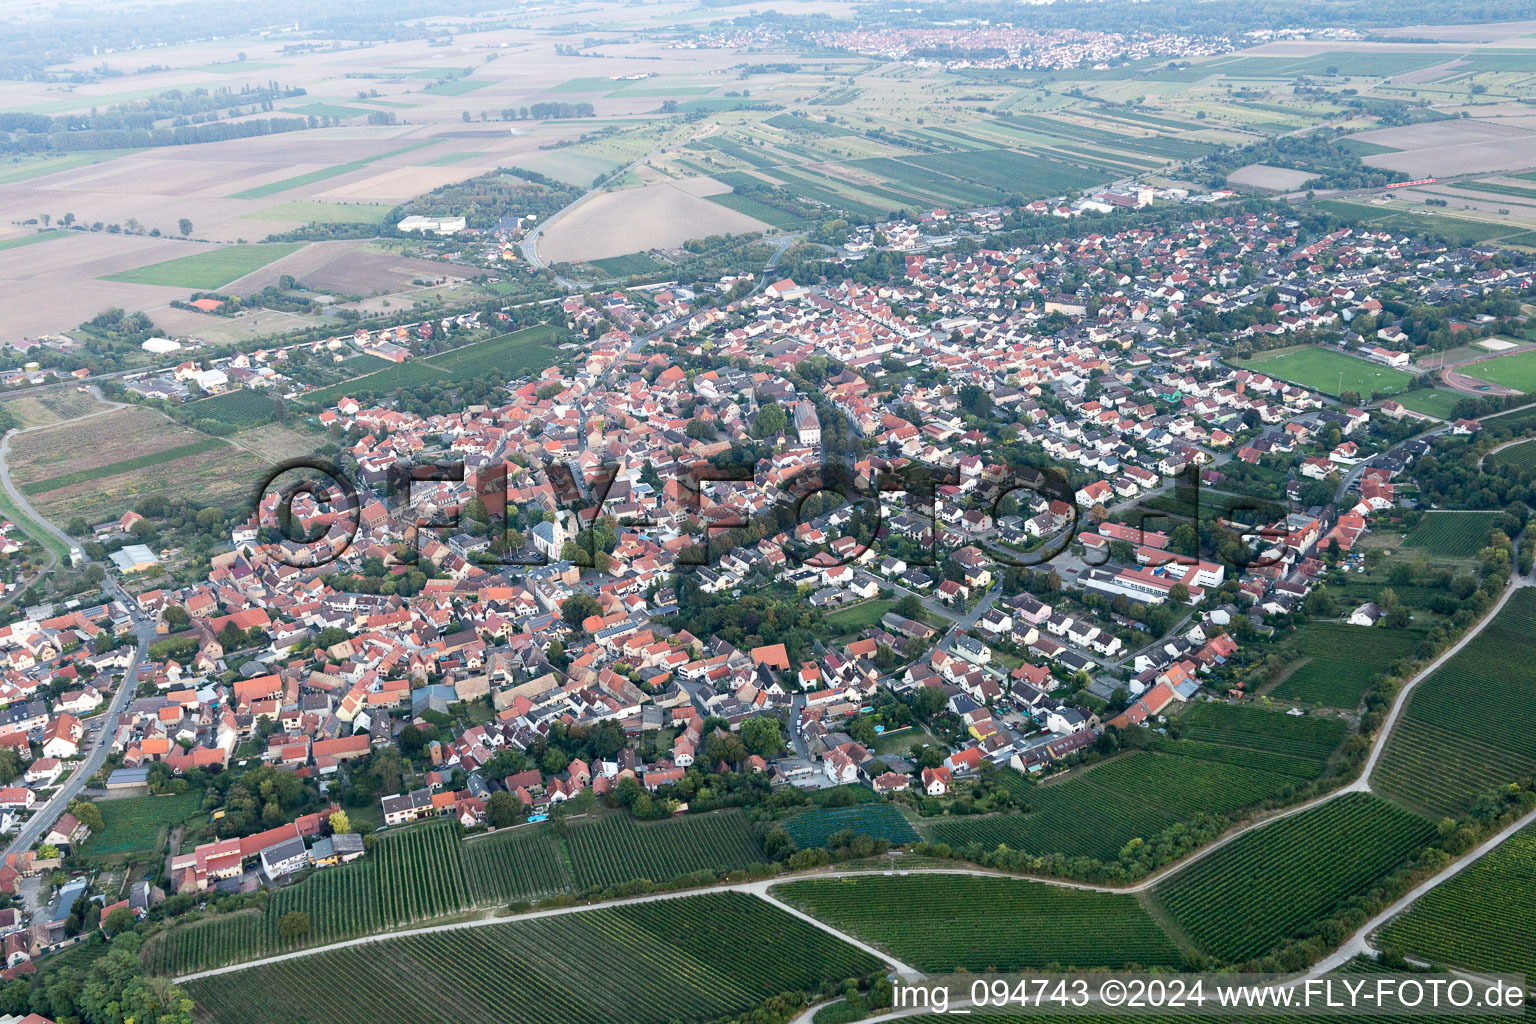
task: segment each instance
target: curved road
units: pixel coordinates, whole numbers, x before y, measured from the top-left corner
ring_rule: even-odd
[[[37,808],[5,850],[8,854],[27,850],[41,838],[104,763],[110,738],[115,733],[121,713],[137,689],[137,673],[156,634],[154,622],[141,614],[136,604],[109,575],[102,580],[103,589],[123,604],[132,618],[136,635],[136,650],[106,711],[86,719],[82,748],[87,755],[73,770],[67,782],[41,807]],[[25,529],[31,525],[62,541],[68,547],[76,546],[76,541],[41,516],[12,481],[6,459],[12,437],[24,433],[54,428],[92,418],[123,408],[124,404],[105,400],[97,386],[91,384],[90,391],[107,407],[72,419],[10,431],[0,441],[0,484],[22,512],[31,519],[31,524],[17,524]],[[50,569],[57,558],[49,551]]]
[[[35,509],[11,479],[7,458],[12,439],[22,434],[52,429],[94,418],[126,407],[124,403],[109,401],[104,398],[98,386],[92,384],[90,390],[94,397],[105,404],[105,408],[71,419],[8,431],[0,441],[0,484],[17,507],[41,529],[64,544],[68,548],[76,546],[78,542],[63,531],[54,526]]]

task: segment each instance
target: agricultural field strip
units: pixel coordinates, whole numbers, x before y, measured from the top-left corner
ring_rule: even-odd
[[[1354,783],[1268,816],[1254,820],[1133,885],[1119,888],[1055,879],[1036,879],[1044,884],[1109,893],[1138,893],[1197,863],[1254,830],[1279,822],[1349,793],[1369,792],[1368,780],[1412,690],[1483,631],[1517,590],[1532,585],[1529,577],[1513,577],[1498,600],[1464,636],[1422,669],[1401,689],[1373,743],[1364,768]],[[504,918],[487,917],[478,919],[370,935],[232,965],[176,976],[177,983],[243,970],[255,966],[309,956],[329,950],[378,942],[394,937],[433,933],[437,931],[488,926],[506,922]],[[785,879],[770,879],[747,883],[731,883],[714,889],[746,892],[767,897],[767,889]],[[682,897],[690,892],[652,894],[598,905],[606,907]],[[567,907],[519,915],[521,920],[587,911],[596,907]],[[940,869],[928,873],[999,877],[997,873],[980,870]],[[839,871],[816,876],[830,878],[877,873],[866,871]],[[865,945],[817,921],[818,927],[838,935],[862,949]],[[889,959],[877,950],[866,948],[866,952]]]
[[[33,495],[67,487],[94,479],[104,479],[116,475],[163,464],[180,458],[201,454],[226,447],[226,442],[219,438],[208,437],[147,454],[60,476],[32,481],[21,485],[22,492]]]

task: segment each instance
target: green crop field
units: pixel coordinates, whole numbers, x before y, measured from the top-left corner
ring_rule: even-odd
[[[472,898],[482,904],[510,902],[514,900],[532,900],[569,891],[573,885],[560,838],[549,829],[536,826],[523,826],[465,840],[462,850]]]
[[[244,388],[189,404],[186,409],[196,419],[209,419],[241,429],[265,422],[272,418],[278,400],[262,391]]]
[[[1536,468],[1536,440],[1520,442],[1487,457],[1485,465],[1490,466],[1510,465],[1523,472],[1529,472]]]
[[[315,223],[332,224],[381,224],[392,208],[381,204],[352,204],[299,200],[295,200],[243,215],[245,219],[303,224]]]
[[[403,154],[434,144],[440,140],[426,139],[374,156],[339,164],[247,189],[225,197],[235,199],[258,199],[331,178],[360,170],[377,161]]]
[[[138,268],[99,278],[106,281],[164,286],[206,291],[217,290],[251,273],[304,247],[304,243],[276,243],[227,246]]]
[[[1354,391],[1367,400],[1373,393],[1394,394],[1405,389],[1412,379],[1410,374],[1335,351],[1312,346],[1279,350],[1256,353],[1250,359],[1239,361],[1243,367],[1301,385],[1307,388],[1336,396],[1345,391]]]
[[[1306,660],[1270,692],[1279,699],[1346,709],[1356,708],[1373,679],[1397,660],[1412,656],[1421,638],[1420,634],[1411,631],[1353,626],[1338,622],[1312,621],[1299,628],[1293,642],[1296,654]]]
[[[662,881],[700,870],[737,870],[766,860],[746,817],[735,810],[704,815],[688,816],[651,823],[637,823],[626,816],[612,815],[571,825],[566,836],[574,878],[578,889],[607,886],[639,878]]]
[[[1155,890],[1156,897],[1187,937],[1208,954],[1233,965],[1265,955],[1286,941],[1300,936],[1313,922],[1337,912],[1386,877],[1435,834],[1433,823],[1368,794],[1351,793],[1245,834],[1172,876]]]
[[[201,797],[195,791],[171,796],[147,796],[98,801],[97,806],[102,815],[103,828],[88,839],[83,852],[91,856],[152,851],[155,847],[163,830],[201,813]]]
[[[804,226],[805,220],[752,197],[731,192],[703,197],[711,202],[754,218],[781,230],[793,230]]]
[[[1428,891],[1405,913],[1383,928],[1378,945],[1413,957],[1489,973],[1515,973],[1536,977],[1536,832],[1528,827],[1450,880]]]
[[[367,116],[371,111],[362,108],[350,107],[328,102],[313,102],[299,106],[283,109],[282,113],[321,117],[332,117],[344,120],[350,118]]]
[[[1328,755],[1344,735],[1343,722],[1300,733],[1293,723],[1323,720],[1289,718],[1281,713],[1241,708],[1252,713],[1238,718],[1208,716],[1204,728],[1184,727],[1185,742],[1160,742],[1155,749],[1127,754],[1045,785],[1036,785],[1014,772],[997,771],[994,779],[1012,790],[1027,812],[939,819],[923,827],[930,840],[961,848],[974,842],[986,850],[1001,845],[1039,855],[1056,853],[1110,860],[1132,839],[1148,839],[1165,829],[1203,814],[1228,814],[1267,800],[1286,799],[1322,772]]]
[[[590,910],[553,917],[390,939],[188,982],[187,989],[199,1007],[199,1019],[214,1024],[447,1024],[510,1019],[533,1024],[693,1024],[738,1017],[773,995],[788,992],[814,993],[824,985],[870,975],[882,967],[879,960],[758,898],[738,893],[718,893]]]
[[[1536,391],[1536,350],[1527,350],[1459,367],[1459,371],[1470,377],[1500,385],[1528,394]]]
[[[1522,225],[1512,223],[1503,224],[1461,219],[1453,216],[1415,212],[1409,209],[1388,209],[1342,200],[1318,200],[1313,205],[1351,221],[1361,221],[1375,228],[1415,235],[1440,236],[1454,244],[1468,245],[1506,238],[1522,232]]]
[[[620,256],[589,260],[590,264],[609,276],[622,277],[655,273],[664,269],[666,265],[644,252]]]
[[[142,151],[138,149],[87,151],[62,154],[35,154],[11,156],[0,164],[0,185],[35,178],[81,167],[89,166]]]
[[[875,838],[887,840],[895,845],[918,841],[920,837],[913,827],[894,805],[885,803],[842,808],[809,810],[788,819],[782,824],[798,847],[825,847],[832,836],[846,830]]]
[[[798,881],[775,886],[771,894],[801,910],[886,951],[906,963],[924,972],[1006,972],[1043,969],[1050,964],[1084,968],[1121,969],[1128,965],[1176,967],[1184,961],[1177,947],[1133,896],[1072,889],[1019,879],[914,873],[899,875],[871,875]]]
[[[1430,556],[1445,557],[1472,557],[1486,545],[1498,513],[1493,512],[1475,511],[1429,510],[1424,513],[1418,525],[1409,533],[1405,542],[1407,546],[1424,549]]]
[[[493,84],[490,80],[483,79],[479,80],[459,79],[432,84],[420,90],[424,93],[437,95],[456,96],[467,94]]]
[[[982,150],[973,152],[929,155],[911,158],[910,162],[919,166],[967,180],[983,186],[1030,198],[1049,197],[1107,183],[1111,175],[1082,169],[1073,165],[1037,156],[1005,150]]]
[[[1469,397],[1459,392],[1428,388],[1421,388],[1402,392],[1394,396],[1394,400],[1412,411],[1442,419],[1451,419],[1457,405]]]
[[[521,330],[424,358],[394,364],[365,376],[307,393],[303,397],[304,402],[324,407],[347,395],[383,394],[399,387],[413,388],[421,384],[433,382],[452,383],[482,378],[506,381],[546,367],[554,361],[552,343],[561,338],[561,329],[546,324]]]
[[[54,240],[68,236],[70,232],[63,229],[52,229],[0,240],[0,251],[17,248]]]
[[[1234,56],[1202,64],[1203,69],[1234,78],[1288,78],[1301,75],[1325,76],[1331,67],[1340,75],[1358,77],[1390,77],[1430,67],[1449,59],[1439,54],[1374,53],[1338,51],[1299,57]]]
[[[1536,626],[1536,592],[1525,589],[1515,591],[1493,621],[1412,692],[1372,777],[1373,789],[1439,816],[1456,816],[1466,811],[1483,793],[1536,772],[1536,734],[1527,724],[1536,716],[1536,667],[1528,653],[1532,633]]]

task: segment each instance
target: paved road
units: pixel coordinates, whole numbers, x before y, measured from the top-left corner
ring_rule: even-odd
[[[1245,834],[1351,792],[1369,791],[1369,777],[1412,689],[1487,626],[1516,589],[1533,585],[1530,577],[1515,576],[1491,610],[1471,628],[1463,638],[1419,672],[1399,692],[1373,743],[1372,750],[1359,778],[1350,785],[1288,809],[1252,820],[1215,841],[1129,887],[1112,887],[1051,878],[1027,878],[983,869],[923,869],[923,873],[957,874],[1017,878],[1068,888],[1113,893],[1137,893],[1150,889],[1161,880],[1201,860]],[[506,918],[487,916],[473,920],[379,934],[177,977],[177,983],[267,964],[314,955],[337,948],[367,944],[401,936],[490,926],[511,921],[585,912],[595,906],[559,908]],[[661,893],[595,905],[610,906],[677,898],[702,891],[738,891],[760,896],[782,906],[767,890],[790,879],[782,876],[758,881],[717,886],[712,889]],[[836,935],[883,960],[895,970],[917,974],[887,954],[818,921],[784,907],[822,930]],[[1478,847],[1472,854],[1457,861],[1462,867],[1491,850],[1519,830],[1519,824],[1536,819],[1536,811]],[[1399,910],[1456,873],[1448,868],[1395,904]],[[838,877],[888,874],[878,870],[815,872],[801,877]],[[924,1010],[919,1008],[888,1013],[872,1020],[894,1019]],[[1350,941],[1362,945],[1369,931],[1363,929]]]
[[[880,959],[895,971],[916,974],[915,970],[881,950],[853,938],[812,917],[806,915],[769,894],[770,887],[795,879],[786,875],[751,882],[723,884],[703,889],[656,893],[597,904],[565,907],[531,912],[509,917],[488,915],[470,920],[376,934],[242,963],[183,975],[173,979],[177,984],[269,964],[307,957],[342,948],[358,946],[403,937],[493,926],[615,907],[683,898],[706,892],[734,891],[755,895],[810,924]],[[874,870],[846,870],[814,873],[794,877],[834,878],[861,875],[881,875],[889,872]],[[959,869],[940,869],[929,873],[1005,876],[990,871]]]
[[[14,437],[30,432],[52,429],[94,418],[125,407],[123,403],[106,401],[99,388],[93,384],[89,388],[96,400],[104,402],[107,407],[88,414],[59,422],[12,430],[0,439],[0,483],[12,501],[46,533],[62,542],[67,548],[75,546],[77,541],[61,530],[54,526],[35,509],[11,479],[7,458],[11,441]]]
[[[6,849],[7,853],[20,852],[30,848],[58,818],[105,761],[109,740],[116,730],[120,714],[135,692],[138,667],[147,657],[147,652],[156,635],[153,621],[142,616],[137,605],[109,574],[102,582],[103,589],[125,605],[134,622],[136,637],[136,648],[121,684],[115,692],[106,712],[86,720],[85,745],[88,753],[74,770],[69,779],[47,802],[35,811]],[[18,434],[57,427],[103,415],[124,407],[123,403],[106,401],[96,385],[90,385],[93,395],[108,407],[73,419],[8,432],[0,442],[0,481],[9,496],[37,527],[71,547],[78,543],[38,513],[11,479],[6,459],[11,439]],[[50,567],[57,561],[50,550]]]
[[[45,805],[35,811],[6,849],[6,853],[20,852],[31,848],[63,813],[93,775],[100,769],[106,758],[111,737],[115,734],[122,711],[136,692],[138,667],[147,657],[148,648],[155,638],[154,622],[140,614],[136,603],[109,577],[103,583],[105,589],[125,605],[135,622],[136,649],[107,711],[86,720],[85,744],[88,751],[66,782]]]
[[[1369,937],[1393,918],[1405,911],[1428,892],[1459,874],[1525,828],[1536,822],[1536,809],[1517,820],[1410,891],[1358,929],[1338,950],[1318,962],[1307,974],[1311,978],[1339,968],[1357,955],[1377,952],[1369,944]]]

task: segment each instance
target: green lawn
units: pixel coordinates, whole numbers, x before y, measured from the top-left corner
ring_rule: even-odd
[[[305,243],[281,243],[228,246],[107,276],[99,279],[114,282],[159,285],[197,290],[216,290],[302,248]]]
[[[1405,407],[1413,411],[1441,419],[1450,419],[1457,404],[1470,397],[1459,392],[1437,389],[1416,389],[1398,394],[1394,399]]]
[[[824,622],[834,635],[849,634],[877,624],[886,613],[892,611],[898,602],[894,600],[874,599],[824,615]]]
[[[548,365],[554,359],[551,344],[559,335],[558,329],[546,324],[522,330],[423,359],[412,359],[400,364],[394,364],[363,377],[314,391],[303,396],[304,402],[324,407],[347,395],[380,394],[398,387],[411,387],[434,381],[450,383],[494,375],[498,380],[506,380]]]
[[[255,212],[243,215],[245,219],[288,222],[302,224],[316,223],[327,224],[382,223],[392,207],[379,204],[348,204],[301,200],[283,203]]]
[[[1356,391],[1364,400],[1374,393],[1393,394],[1404,390],[1414,378],[1408,373],[1331,350],[1309,346],[1256,353],[1249,359],[1239,362],[1243,367],[1298,384],[1310,389],[1336,396],[1345,391]]]
[[[30,516],[24,513],[10,498],[4,490],[0,488],[0,515],[16,524],[21,530],[52,552],[58,560],[68,563],[70,547],[54,535],[46,531]]]
[[[1462,367],[1460,371],[1471,377],[1507,387],[1528,394],[1536,391],[1536,350],[1527,350]]]

